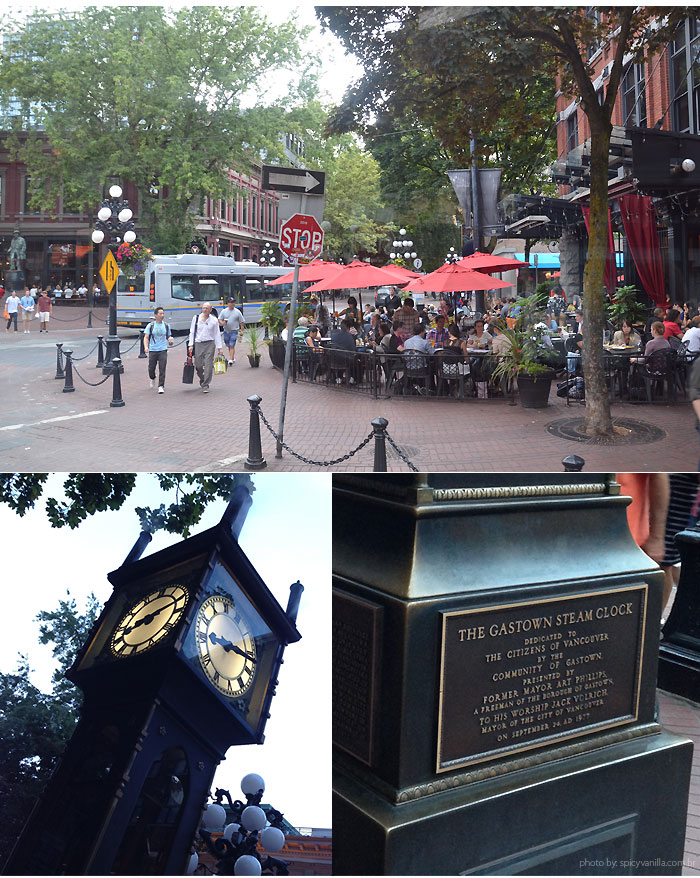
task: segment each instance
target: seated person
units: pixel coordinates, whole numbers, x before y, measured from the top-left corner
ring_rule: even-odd
[[[491,347],[492,352],[496,355],[502,355],[507,353],[511,347],[511,341],[501,330],[498,323],[492,323],[491,328],[493,335]]]
[[[357,300],[354,296],[348,296],[347,303],[348,307],[339,312],[339,316],[351,319],[355,322],[359,322],[360,314],[357,305],[358,305]]]
[[[414,332],[412,336],[403,343],[404,351],[415,351],[424,354],[433,355],[433,347],[427,339],[425,326],[421,323],[417,323],[414,328]]]
[[[652,339],[647,342],[644,351],[644,358],[636,358],[630,362],[640,363],[644,363],[646,359],[656,352],[662,350],[670,350],[670,345],[664,334],[665,330],[664,325],[661,321],[655,321],[651,326]]]
[[[293,333],[294,342],[304,342],[305,339],[308,333],[308,328],[309,322],[307,316],[301,316],[298,320],[298,324]]]
[[[344,350],[350,351],[354,353],[356,348],[355,343],[355,336],[350,332],[352,321],[345,319],[341,320],[339,328],[331,332],[330,341],[331,347]]]
[[[455,323],[451,323],[448,328],[448,338],[444,346],[445,351],[467,357],[468,351],[466,340],[462,336],[459,326]]]
[[[660,307],[656,307],[651,317],[649,318],[645,327],[645,332],[650,335],[651,331],[651,327],[653,323],[658,321],[661,322],[665,319],[665,310]]]
[[[621,329],[615,332],[613,338],[613,345],[621,345],[641,347],[641,338],[638,333],[634,330],[631,324],[627,319],[622,321]]]
[[[445,326],[446,322],[445,316],[441,314],[436,317],[435,328],[428,330],[427,334],[427,338],[433,348],[440,348],[444,347],[449,337],[449,333]]]
[[[321,340],[322,336],[319,326],[315,324],[311,324],[307,335],[305,341],[308,347],[312,349],[315,352],[322,352]]]
[[[696,316],[689,321],[687,329],[683,336],[682,340],[685,344],[689,353],[700,353],[700,316]]]
[[[477,319],[474,324],[474,330],[472,334],[467,337],[467,347],[471,350],[477,349],[482,350],[488,350],[492,340],[492,336],[485,328],[485,322],[481,319]]]
[[[667,313],[666,318],[663,323],[664,327],[664,336],[667,340],[672,336],[682,337],[683,333],[679,324],[679,313],[675,308],[670,308]]]

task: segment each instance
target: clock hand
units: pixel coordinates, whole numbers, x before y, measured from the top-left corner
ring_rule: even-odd
[[[153,611],[142,618],[138,620],[131,626],[124,630],[124,635],[129,634],[129,633],[142,625],[151,623],[157,615],[161,613],[168,605],[165,606]]]
[[[212,643],[221,645],[227,653],[231,651],[255,663],[257,659],[253,655],[240,648],[231,642],[222,637],[217,636],[214,632],[208,636]]]

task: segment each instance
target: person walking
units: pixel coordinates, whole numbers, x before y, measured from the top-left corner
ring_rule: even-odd
[[[149,323],[144,333],[144,349],[148,357],[148,371],[151,389],[155,386],[156,372],[156,365],[158,368],[158,394],[164,393],[165,376],[166,372],[168,347],[174,344],[170,326],[164,322],[164,309],[157,306],[154,310],[154,320]]]
[[[218,319],[212,315],[212,304],[208,302],[203,302],[200,316],[193,317],[188,340],[188,349],[191,357],[194,353],[195,368],[200,381],[200,387],[205,394],[209,392],[213,371],[213,363],[215,350],[222,351],[222,345],[220,328]]]
[[[23,331],[24,334],[30,334],[31,321],[35,312],[35,301],[28,288],[25,287],[24,295],[20,300],[20,311],[22,319]]]
[[[239,309],[235,307],[235,298],[230,298],[226,307],[219,316],[219,323],[223,329],[224,344],[228,347],[229,354],[228,365],[233,365],[235,362],[235,347],[239,336],[242,332],[245,326],[244,318],[242,313]]]
[[[14,331],[18,333],[17,317],[20,304],[20,300],[15,291],[11,291],[5,302],[5,310],[7,314],[7,321],[6,332],[10,332],[11,323],[14,323]]]
[[[42,291],[37,304],[39,314],[40,328],[40,332],[44,331],[48,332],[49,319],[52,314],[53,303],[48,293],[48,287]]]

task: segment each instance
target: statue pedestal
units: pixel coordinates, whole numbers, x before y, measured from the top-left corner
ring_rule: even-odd
[[[18,292],[23,291],[26,284],[25,281],[25,272],[22,270],[7,270],[5,273],[5,288],[7,292],[13,291]]]
[[[606,474],[394,474],[334,477],[333,518],[333,697],[334,875],[565,874],[680,874],[693,743],[664,731],[656,720],[655,703],[662,574],[631,538],[619,485]],[[362,522],[362,551],[357,551],[357,522]]]

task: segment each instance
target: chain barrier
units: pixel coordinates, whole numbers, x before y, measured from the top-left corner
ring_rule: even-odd
[[[92,349],[83,357],[76,357],[71,354],[71,359],[73,363],[81,361],[88,358],[95,350],[98,346],[99,342],[96,342]]]
[[[80,374],[75,366],[73,366],[73,370],[84,383],[89,386],[93,387],[97,387],[104,383],[112,377],[112,373],[108,373],[103,379],[95,383],[89,382]]]
[[[418,468],[416,467],[400,449],[388,433],[385,430],[385,436],[391,446],[397,454],[402,461],[406,463],[413,472],[419,472]]]
[[[368,444],[374,436],[374,432],[371,432],[354,450],[332,461],[317,461],[306,458],[296,452],[283,442],[280,443],[282,447],[300,461],[309,465],[321,466],[325,467],[332,466],[350,459],[354,455]],[[279,442],[279,438],[277,434],[265,417],[261,409],[258,406],[257,410],[262,421],[277,442]]]
[[[80,320],[84,320],[86,315],[80,315],[76,317],[72,318],[61,318],[57,317],[52,312],[50,319],[59,322],[74,322]]]
[[[136,340],[132,346],[124,350],[121,350],[120,352],[122,356],[126,353],[130,352],[135,346],[139,344],[140,340],[140,338]]]

